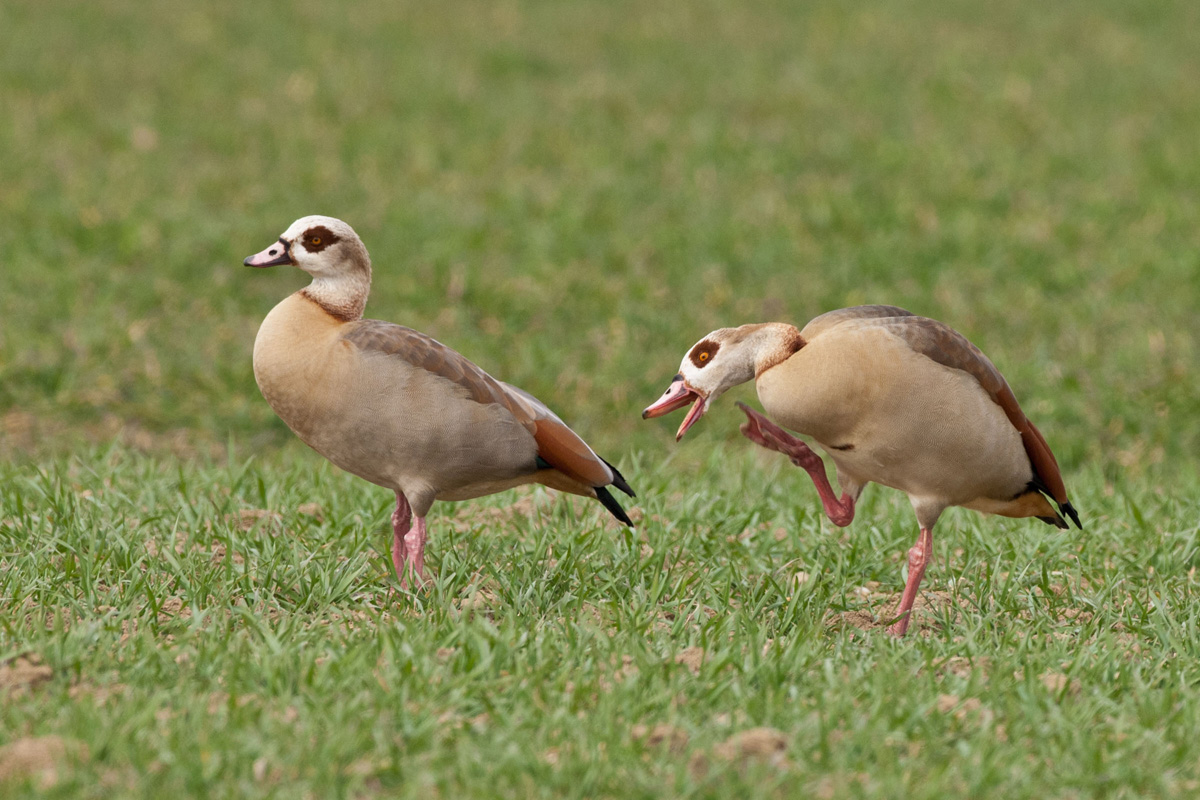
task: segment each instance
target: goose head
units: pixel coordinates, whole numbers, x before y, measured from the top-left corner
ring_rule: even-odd
[[[297,219],[271,246],[243,261],[245,266],[262,268],[280,265],[296,266],[315,277],[332,277],[353,272],[370,271],[370,262],[364,246],[352,227],[343,221],[332,217],[313,215]]]
[[[340,219],[317,214],[298,219],[269,247],[243,261],[245,266],[263,268],[281,265],[295,266],[312,276],[313,282],[304,292],[338,317],[349,319],[360,317],[369,292],[371,276],[371,262],[366,248],[351,226]]]
[[[794,326],[783,323],[759,323],[715,330],[693,345],[683,359],[678,372],[662,396],[642,412],[643,419],[661,416],[691,404],[691,408],[675,435],[677,442],[703,416],[716,398],[734,386],[751,380],[768,368],[784,360],[804,345]]]

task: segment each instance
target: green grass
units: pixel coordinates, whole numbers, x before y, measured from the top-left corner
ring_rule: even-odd
[[[1197,591],[1200,412],[1200,6],[1190,2],[1029,4],[698,2],[215,3],[14,2],[0,10],[0,646],[0,749],[26,736],[63,736],[70,752],[53,787],[36,776],[0,782],[0,796],[796,796],[1173,796],[1197,792]],[[737,434],[739,389],[678,446],[670,423],[640,421],[692,342],[714,327],[775,318],[801,323],[824,310],[860,302],[890,302],[953,324],[991,355],[1060,458],[1085,533],[952,511],[939,526],[918,634],[900,642],[854,626],[893,602],[916,525],[903,497],[871,488],[851,528],[832,529],[804,477],[753,451]],[[394,595],[387,550],[388,493],[337,472],[294,441],[255,390],[249,352],[258,322],[301,276],[243,270],[241,262],[305,213],[335,214],[357,227],[376,262],[370,315],[423,329],[545,400],[631,478],[644,520],[632,541],[589,503],[513,494],[435,509],[429,550],[438,583],[423,596]],[[783,732],[782,757],[743,764],[722,758],[720,743],[756,725]],[[663,723],[681,730],[676,752],[648,747],[633,728]],[[690,646],[705,652],[697,673],[675,659]],[[276,512],[243,531],[239,510]]]
[[[443,507],[434,515],[430,550],[437,583],[422,596],[395,595],[386,547],[387,494],[311,460],[277,459],[227,465],[164,463],[117,448],[1,473],[6,518],[0,524],[3,658],[31,654],[47,669],[41,683],[15,691],[0,711],[5,738],[54,734],[85,744],[88,756],[60,773],[57,796],[237,795],[596,796],[861,794],[867,796],[1179,795],[1200,782],[1195,686],[1200,680],[1200,611],[1195,574],[1200,552],[1195,479],[1183,500],[1145,489],[1108,490],[1093,470],[1075,480],[1077,503],[1088,511],[1089,537],[957,511],[946,516],[928,586],[934,600],[904,641],[853,626],[854,615],[889,613],[913,527],[903,498],[872,490],[850,529],[838,530],[820,517],[804,475],[722,448],[696,470],[638,463],[645,518],[632,547],[597,505],[528,493],[521,511],[508,514],[512,496]],[[784,740],[783,764],[726,762],[718,746],[737,732],[761,725],[776,728]],[[683,732],[677,753],[648,746],[634,728],[664,724]],[[243,509],[274,509],[280,516],[240,525]],[[676,661],[687,647],[703,650],[698,666]],[[315,497],[323,504],[319,517],[296,511]]]

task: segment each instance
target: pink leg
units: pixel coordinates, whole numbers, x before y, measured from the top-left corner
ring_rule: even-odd
[[[837,498],[827,477],[823,461],[802,441],[792,436],[762,415],[742,403],[737,406],[747,415],[747,421],[739,428],[745,436],[761,446],[784,454],[796,465],[808,472],[820,496],[825,512],[833,523],[841,528],[849,525],[854,517],[855,501],[848,493],[843,493],[841,499]]]
[[[407,578],[409,574],[413,574],[415,585],[420,586],[425,583],[424,564],[424,549],[427,537],[425,518],[421,517],[414,517],[415,527],[404,536],[406,562],[404,566],[404,572],[401,576],[401,587],[407,589]]]
[[[392,522],[394,534],[392,550],[392,560],[397,577],[403,587],[405,582],[404,567],[406,556],[405,536],[409,532],[411,521],[411,509],[405,496],[401,492],[396,492],[397,504],[392,516]]]
[[[888,630],[896,636],[905,636],[911,616],[911,610],[932,551],[932,528],[922,528],[916,543],[908,552],[908,561],[909,573],[904,592],[896,612],[898,619]]]

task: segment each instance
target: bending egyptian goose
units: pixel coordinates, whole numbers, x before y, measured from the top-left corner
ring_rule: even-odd
[[[816,317],[801,330],[784,323],[751,324],[712,332],[691,348],[666,393],[643,412],[643,418],[656,417],[694,403],[675,436],[678,440],[701,418],[715,398],[730,388],[753,378],[764,410],[784,426],[811,438],[833,458],[842,492],[840,499],[833,493],[820,457],[802,442],[740,402],[747,419],[740,431],[755,443],[784,454],[811,475],[828,516],[837,526],[848,526],[865,483],[875,482],[908,493],[920,526],[919,538],[908,554],[909,574],[891,631],[903,636],[932,547],[932,528],[946,507],[957,506],[1012,517],[1034,517],[1065,529],[1064,513],[1081,528],[1077,512],[1070,504],[1056,460],[1041,433],[1024,415],[1004,378],[986,356],[959,333],[944,324],[892,306],[871,305],[840,309]]]
[[[465,500],[533,483],[599,500],[622,524],[633,524],[606,487],[611,485],[634,497],[626,480],[541,402],[522,390],[495,379],[455,351],[424,334],[396,324],[362,318],[371,283],[371,263],[366,248],[352,228],[340,219],[309,215],[294,222],[275,243],[243,262],[248,267],[295,266],[312,275],[312,282],[275,306],[259,328],[253,351],[254,374],[262,394],[276,413],[304,442],[340,468],[395,492],[392,563],[403,588],[410,572],[419,583],[424,579],[425,518],[434,500]]]

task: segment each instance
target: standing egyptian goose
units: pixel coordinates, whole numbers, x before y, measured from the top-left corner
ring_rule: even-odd
[[[455,351],[424,334],[396,324],[362,318],[371,283],[371,264],[366,248],[351,227],[339,219],[309,215],[294,222],[274,244],[243,262],[248,267],[297,266],[312,276],[312,283],[275,305],[258,330],[253,353],[254,372],[260,391],[277,414],[303,441],[338,467],[395,492],[393,565],[403,588],[410,573],[421,583],[424,577],[425,518],[434,500],[465,500],[532,483],[597,499],[623,524],[633,524],[606,487],[612,485],[630,496],[634,494],[623,477],[534,396],[494,378]]]
[[[1065,529],[1064,513],[1080,527],[1079,516],[1069,501],[1057,463],[1044,438],[1023,413],[1006,381],[987,357],[959,333],[944,324],[892,306],[871,305],[840,309],[816,317],[801,330],[784,323],[753,324],[714,331],[691,348],[666,393],[643,412],[643,418],[660,416],[695,401],[675,436],[679,440],[723,391],[753,378],[764,410],[784,426],[811,438],[832,457],[843,494],[839,499],[830,486],[821,458],[806,445],[740,402],[747,418],[740,431],[755,443],[784,454],[810,474],[829,518],[840,527],[852,522],[856,502],[865,484],[872,481],[908,493],[920,526],[919,538],[908,554],[909,574],[891,631],[903,636],[932,547],[932,528],[946,507],[957,506],[1012,517],[1035,517]]]

